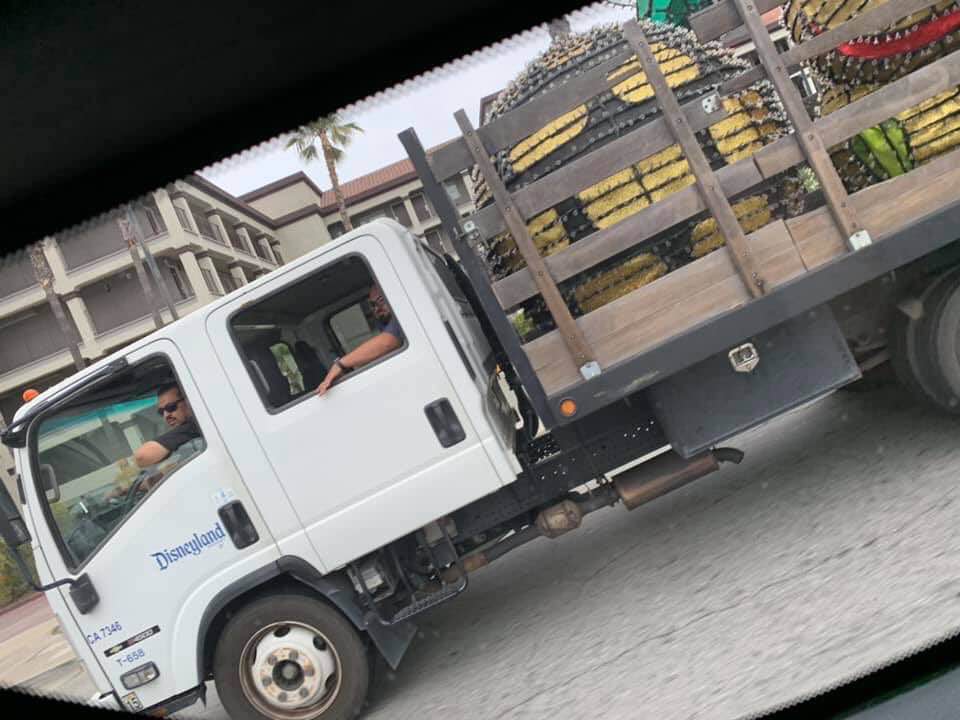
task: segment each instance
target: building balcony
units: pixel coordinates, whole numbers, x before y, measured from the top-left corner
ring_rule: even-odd
[[[97,334],[96,339],[102,353],[107,354],[125,345],[157,330],[151,313],[145,315]],[[202,306],[201,302],[195,297],[191,297],[175,303],[176,310],[181,318]],[[164,305],[161,309],[161,316],[166,324],[171,323],[171,317],[168,309]]]
[[[62,294],[74,292],[85,286],[134,266],[129,249],[123,248],[74,268],[67,269],[64,277],[58,277],[56,281],[56,290]],[[182,247],[182,243],[168,233],[164,233],[147,239],[147,247],[153,255],[160,255],[170,251],[175,251]]]
[[[17,314],[36,305],[46,302],[45,294],[39,284],[36,284],[31,287],[26,288],[0,298],[0,318],[6,317]]]
[[[73,359],[69,350],[65,348],[56,352],[0,374],[0,394],[28,388],[33,381],[56,372],[73,367]],[[94,354],[89,351],[92,349],[81,343],[80,347],[81,353],[84,357]]]

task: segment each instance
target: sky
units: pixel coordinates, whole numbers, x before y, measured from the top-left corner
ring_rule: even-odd
[[[414,128],[426,148],[451,140],[458,132],[453,116],[457,110],[464,109],[474,125],[478,124],[480,98],[503,89],[533,59],[549,46],[549,34],[544,24],[351,105],[340,111],[343,119],[357,123],[365,131],[354,138],[337,170],[342,183],[407,157],[396,135],[409,127]],[[322,160],[306,163],[301,162],[294,149],[284,150],[285,137],[263,143],[235,157],[199,171],[200,175],[234,195],[239,195],[302,170],[322,189],[329,189],[330,183]],[[582,32],[595,25],[610,22],[623,22],[635,17],[635,9],[601,2],[587,5],[566,17],[573,32]]]

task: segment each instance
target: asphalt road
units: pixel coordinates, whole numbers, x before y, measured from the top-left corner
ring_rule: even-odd
[[[747,459],[631,513],[618,506],[589,515],[581,529],[555,541],[539,539],[474,575],[468,591],[421,620],[421,633],[398,672],[379,673],[365,718],[377,720],[447,716],[473,720],[524,718],[739,718],[841,683],[960,628],[960,505],[956,481],[960,476],[960,421],[908,403],[898,389],[861,395],[840,393],[727,443],[744,449]],[[228,718],[215,697],[206,711],[198,705],[179,713],[185,718]]]
[[[736,718],[799,698],[855,676],[960,627],[960,506],[957,485],[960,474],[960,421],[910,404],[897,388],[864,395],[840,393],[740,437],[733,444],[745,451],[747,459],[631,513],[618,506],[587,517],[583,529],[554,541],[538,540],[476,575],[466,593],[425,619],[422,636],[397,673],[385,675],[372,696],[370,720],[448,716],[481,720],[516,718]]]

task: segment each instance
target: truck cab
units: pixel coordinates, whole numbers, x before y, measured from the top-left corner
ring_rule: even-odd
[[[417,563],[417,551],[359,564],[363,558],[429,529],[444,536],[435,520],[514,481],[520,468],[513,452],[517,417],[499,388],[492,349],[445,259],[394,221],[377,220],[224,297],[65,380],[22,407],[3,437],[14,450],[19,476],[21,519],[30,537],[41,583],[57,615],[100,691],[127,709],[169,712],[202,696],[205,681],[213,677],[230,713],[293,718],[314,705],[339,717],[338,707],[352,704],[367,682],[349,664],[371,643],[395,666],[414,633],[411,622],[377,622],[361,604],[362,595],[388,593],[398,574],[384,570],[383,562]],[[342,376],[322,398],[314,392],[336,360],[383,331],[367,297],[378,286],[402,332],[398,348]],[[238,616],[264,598],[308,606],[312,622],[270,624],[241,648],[224,647]],[[138,450],[152,441],[169,452],[157,463],[140,467]],[[175,416],[188,419],[195,433],[177,435]],[[238,661],[255,669],[237,672]],[[409,583],[416,571],[399,573]],[[299,666],[290,655],[309,658]]]

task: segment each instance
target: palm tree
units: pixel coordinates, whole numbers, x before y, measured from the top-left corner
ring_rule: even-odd
[[[54,289],[53,284],[53,274],[44,253],[45,240],[35,243],[29,247],[29,255],[36,279],[43,290],[49,305],[70,352],[75,366],[78,371],[83,369],[86,365],[79,348],[80,339],[78,337],[75,329],[66,316],[61,299]]]
[[[289,140],[286,147],[295,147],[301,159],[305,162],[316,160],[319,156],[315,143],[319,141],[342,223],[345,231],[354,229],[346,210],[346,203],[340,185],[336,169],[337,164],[343,159],[345,152],[355,133],[364,131],[353,122],[345,122],[335,113],[300,127]]]

